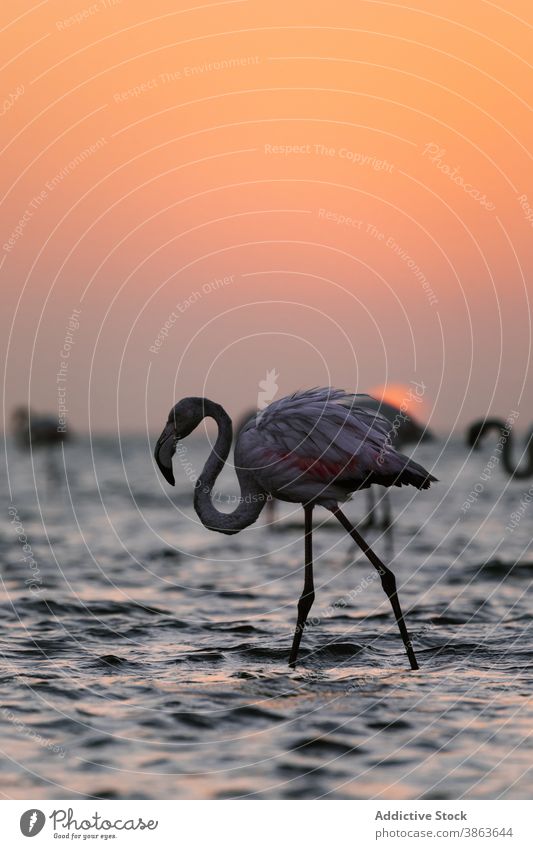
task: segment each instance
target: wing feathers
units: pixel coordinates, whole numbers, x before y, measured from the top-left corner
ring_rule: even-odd
[[[243,428],[237,440],[236,457],[242,452],[248,464],[252,458],[256,469],[263,469],[262,478],[268,478],[271,490],[280,484],[288,487],[292,479],[304,477],[324,484],[334,481],[355,490],[377,483],[387,486],[408,484],[420,488],[426,488],[436,479],[420,466],[394,448],[390,422],[381,414],[357,406],[357,398],[368,398],[329,388],[320,389],[316,388],[288,396],[272,403],[256,418],[252,418]]]

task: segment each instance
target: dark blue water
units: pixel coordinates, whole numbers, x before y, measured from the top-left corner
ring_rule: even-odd
[[[191,441],[185,462],[176,463],[177,489],[168,488],[153,468],[150,446],[141,437],[122,440],[77,440],[53,461],[41,453],[21,455],[8,443],[9,479],[2,489],[0,649],[2,653],[0,727],[1,742],[0,791],[7,798],[491,798],[526,798],[531,796],[532,760],[527,741],[532,719],[533,657],[531,586],[533,501],[528,482],[510,481],[498,467],[464,508],[492,451],[469,455],[458,440],[420,446],[415,458],[434,469],[441,482],[428,492],[398,491],[392,494],[396,519],[392,538],[370,531],[369,540],[394,572],[421,669],[410,673],[388,602],[371,566],[324,511],[316,510],[315,557],[316,600],[302,644],[300,666],[293,672],[286,665],[303,578],[302,512],[284,504],[273,528],[264,522],[229,538],[203,529],[193,511],[191,474],[201,468],[206,445]],[[228,470],[220,484],[220,502],[230,504],[237,486]],[[366,500],[364,492],[345,508],[353,520],[363,517]]]

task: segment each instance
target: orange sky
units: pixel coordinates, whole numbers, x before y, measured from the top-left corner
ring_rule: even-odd
[[[174,399],[189,394],[207,394],[235,413],[256,404],[259,381],[276,368],[280,394],[311,385],[331,384],[359,391],[387,383],[424,384],[424,407],[433,427],[443,431],[488,411],[503,416],[519,408],[524,428],[533,418],[533,390],[528,379],[533,226],[531,139],[531,8],[528,2],[318,2],[189,2],[122,0],[23,2],[3,6],[0,24],[2,66],[1,207],[2,344],[7,348],[7,408],[30,399],[36,410],[57,410],[57,376],[63,361],[69,424],[78,429],[117,427],[130,430],[159,427]],[[69,332],[68,361],[60,355]],[[79,317],[79,327],[68,329],[71,315]]]

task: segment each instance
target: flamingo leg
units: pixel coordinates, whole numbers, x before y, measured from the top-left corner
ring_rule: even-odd
[[[332,512],[341,524],[361,549],[378,572],[381,578],[382,585],[391,603],[410,664],[412,671],[419,668],[409,635],[406,626],[397,593],[395,576],[391,570],[385,566],[339,508],[331,508]]]
[[[312,542],[312,514],[314,505],[304,505],[305,525],[305,530],[304,534],[305,542],[305,570],[304,585],[301,597],[298,602],[298,610],[296,627],[289,659],[289,665],[293,668],[295,667],[300,644],[307,617],[315,598],[314,590],[313,571]]]
[[[371,529],[376,527],[377,523],[375,497],[372,487],[369,487],[367,491],[367,514],[361,525],[365,529]]]
[[[390,530],[392,526],[392,517],[391,500],[390,495],[388,491],[386,491],[383,498],[382,509],[383,516],[382,521],[382,530]]]
[[[378,528],[385,530],[390,530],[392,526],[392,514],[390,496],[388,492],[385,493],[381,501],[381,508],[382,516],[380,520],[378,517],[378,506],[376,503],[374,490],[370,487],[367,491],[367,514],[363,521],[357,525],[366,530]]]

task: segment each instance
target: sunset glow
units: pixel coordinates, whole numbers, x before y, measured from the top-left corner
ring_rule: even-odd
[[[519,404],[533,406],[529,368],[533,197],[528,143],[531,137],[529,31],[520,20],[522,3],[508,3],[505,9],[484,2],[405,5],[386,2],[291,3],[221,2],[191,7],[189,3],[104,0],[86,4],[55,0],[4,11],[2,252],[0,259],[4,290],[2,337],[6,340],[8,405],[29,401],[39,408],[54,409],[61,350],[70,314],[78,308],[80,324],[69,362],[68,414],[75,427],[116,428],[135,428],[154,427],[172,395],[205,393],[221,397],[235,413],[255,403],[258,383],[272,367],[280,373],[280,392],[329,383],[351,390],[421,380],[428,386],[425,414],[433,427],[451,428],[489,410],[504,416]],[[178,316],[155,355],[151,350],[173,311]]]

